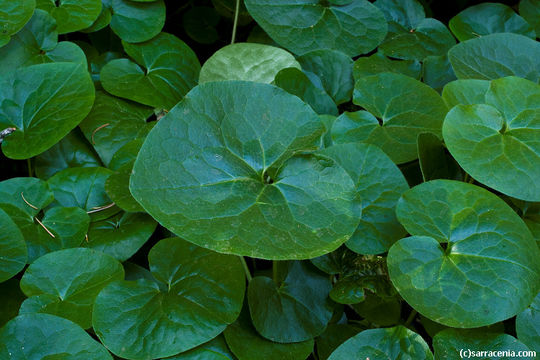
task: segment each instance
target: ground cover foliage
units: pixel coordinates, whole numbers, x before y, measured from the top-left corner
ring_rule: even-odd
[[[179,2],[159,0],[0,0],[0,359],[54,359],[299,360],[460,359],[460,350],[540,351],[540,14],[540,0],[498,3],[397,0],[208,0]],[[507,355],[485,354],[484,359],[503,359]]]

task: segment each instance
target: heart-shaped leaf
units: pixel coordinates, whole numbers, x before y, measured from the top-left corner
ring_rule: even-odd
[[[443,134],[447,147],[463,169],[469,173],[474,179],[503,193],[519,199],[531,201],[540,201],[540,188],[537,183],[540,176],[540,144],[537,140],[540,136],[540,85],[518,77],[508,77],[492,81],[486,94],[484,104],[468,105],[458,105],[449,112],[443,125]]]
[[[333,306],[328,296],[332,286],[330,280],[325,274],[320,272],[308,262],[293,261],[289,264],[287,273],[283,282],[278,284],[268,277],[260,276],[254,278],[249,284],[247,296],[253,325],[262,336],[273,341],[283,343],[291,343],[309,340],[321,334],[327,325],[332,315]]]
[[[99,15],[102,8],[102,0],[36,0],[37,8],[47,11],[56,19],[59,34],[63,34],[73,32],[84,29],[92,25]]]
[[[129,359],[141,359],[171,356],[199,345],[212,339],[224,330],[227,325],[235,321],[241,310],[245,287],[244,275],[241,263],[237,257],[215,253],[186,242],[177,238],[170,238],[158,242],[150,251],[148,256],[151,271],[156,281],[142,279],[135,281],[120,281],[111,283],[102,290],[96,299],[93,312],[93,327],[100,340],[116,355]]]
[[[2,230],[0,233],[0,257],[0,282],[6,281],[23,269],[27,261],[27,247],[22,234],[18,227],[4,210],[0,209],[0,227]]]
[[[291,67],[300,69],[300,65],[290,53],[280,48],[267,45],[251,43],[237,43],[223,47],[212,55],[202,66],[199,79],[200,83],[212,81],[235,80],[239,80],[252,81],[266,83],[271,83],[280,70]]]
[[[85,238],[90,222],[90,216],[82,209],[78,207],[63,207],[57,206],[47,210],[42,221],[43,225],[55,235],[55,241],[50,243],[47,247],[48,252],[56,250],[65,249],[79,246]]]
[[[327,360],[341,360],[360,359],[381,360],[416,359],[420,359],[433,360],[433,355],[428,346],[421,336],[401,325],[391,328],[371,329],[363,331],[348,340],[338,347],[330,356]]]
[[[351,56],[367,53],[379,45],[386,35],[387,27],[383,14],[367,0],[356,0],[346,5],[342,6],[302,0],[245,0],[245,4],[249,12],[257,22],[276,42],[298,55],[302,55],[310,51],[321,49],[333,49],[341,51]]]
[[[112,15],[110,26],[114,33],[124,41],[131,43],[137,43],[146,41],[151,39],[160,33],[165,23],[165,18],[166,12],[164,0],[160,0],[149,2],[137,2],[129,0],[111,0]]]
[[[0,4],[0,23],[2,23],[2,31],[0,34],[0,47],[4,46],[10,41],[10,37],[18,32],[31,18],[36,5],[36,0],[22,0],[17,2],[7,1],[2,1]]]
[[[315,155],[292,155],[312,148],[323,131],[323,125],[310,107],[299,99],[274,86],[252,82],[223,81],[200,84],[177,106],[154,127],[144,144],[135,163],[130,188],[133,195],[146,211],[163,225],[186,240],[220,252],[271,259],[299,259],[318,256],[333,250],[349,238],[358,224],[357,203],[353,181],[347,173],[332,160]]]
[[[457,38],[462,41],[494,33],[515,33],[524,35],[533,39],[537,38],[535,32],[531,25],[523,18],[515,13],[509,6],[503,4],[493,3],[482,3],[468,8],[464,10],[450,20],[449,27]]]
[[[81,64],[69,63],[53,63],[36,65],[21,69],[0,81],[0,128],[12,127],[17,129],[2,142],[2,150],[7,157],[18,159],[25,159],[37,155],[50,148],[73,129],[90,111],[94,98],[94,88],[90,77],[86,69]],[[35,93],[36,87],[42,90]]]
[[[151,129],[151,125],[147,124],[147,120],[153,113],[151,108],[129,101],[118,98],[101,91],[97,91],[95,102],[88,116],[81,122],[80,127],[88,141],[92,144],[98,154],[105,165],[109,166],[112,156],[124,145],[136,138],[144,138]]]
[[[497,34],[492,34],[468,40],[457,45],[450,49],[448,53],[449,58],[455,73],[459,79],[476,79],[491,80],[513,75],[525,78],[535,82],[540,82],[540,64],[537,59],[540,58],[540,43],[525,36],[517,34],[507,33],[501,33]]]
[[[124,280],[124,271],[121,264],[110,256],[91,249],[75,248],[53,252],[40,257],[27,268],[21,280],[21,289],[29,298],[24,302],[21,308],[21,314],[33,312],[47,313],[69,319],[85,329],[91,327],[91,319],[93,302],[100,291],[109,283],[116,280]]]
[[[200,64],[195,54],[185,43],[174,36],[166,33],[162,33],[151,40],[140,44],[131,44],[125,41],[122,43],[125,51],[134,61],[127,59],[115,59],[106,64],[101,71],[100,78],[103,88],[111,94],[157,108],[169,110],[182,99],[189,90],[196,85],[200,69]]]
[[[516,331],[518,339],[531,349],[536,351],[540,350],[540,292],[528,307],[527,309],[517,315],[516,320]]]
[[[354,62],[353,73],[354,79],[356,81],[365,76],[376,75],[383,72],[391,72],[398,73],[420,80],[422,73],[422,68],[420,62],[416,60],[401,60],[391,59],[379,52],[378,52],[368,57],[360,57]]]
[[[537,293],[540,280],[539,250],[528,229],[519,216],[500,198],[486,190],[474,185],[448,180],[435,180],[419,185],[404,193],[396,208],[398,219],[412,236],[401,240],[394,244],[388,253],[388,269],[391,280],[403,298],[424,316],[448,326],[468,328],[488,325],[512,317],[525,308]]]
[[[386,252],[393,243],[405,235],[405,231],[395,216],[395,206],[402,193],[409,188],[408,184],[399,169],[382,150],[376,146],[368,144],[352,143],[335,145],[321,151],[321,153],[333,159],[347,171],[355,183],[357,193],[361,200],[362,214],[361,221],[354,234],[345,244],[349,249],[362,254],[376,254]]]
[[[334,123],[332,129],[332,138],[335,143],[365,142],[377,145],[396,163],[403,163],[414,160],[418,157],[416,143],[418,134],[425,132],[430,132],[440,136],[442,123],[447,112],[447,108],[438,93],[427,85],[407,76],[395,73],[382,73],[374,76],[363,77],[356,81],[353,101],[367,110],[350,113],[344,112]]]
[[[516,355],[521,352],[527,352],[529,349],[522,343],[510,335],[476,330],[467,330],[447,329],[437,333],[433,339],[433,345],[435,353],[438,359],[456,360],[466,358],[474,358],[479,357],[487,360],[506,359],[510,359],[514,356],[510,355],[513,351]],[[523,355],[518,357],[521,359],[530,360],[535,358]]]
[[[275,359],[286,360],[305,360],[313,350],[314,343],[313,338],[302,342],[285,344],[273,342],[261,336],[253,326],[247,306],[245,306],[242,311],[236,322],[227,327],[224,333],[227,343],[236,357],[240,360],[250,360],[254,359],[265,360],[271,360]]]
[[[34,359],[74,359],[97,360],[114,360],[108,351],[76,324],[66,319],[47,314],[36,313],[19,315],[4,326],[0,331],[0,343],[4,346],[0,346],[0,357],[7,359],[19,360]]]
[[[86,246],[108,254],[121,261],[125,261],[138,251],[146,242],[154,232],[157,224],[151,217],[143,213],[123,213],[123,212],[104,220],[93,222],[90,226],[88,233],[88,243],[83,244]]]

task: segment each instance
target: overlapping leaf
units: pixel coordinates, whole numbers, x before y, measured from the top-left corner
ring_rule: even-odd
[[[112,17],[110,21],[110,26],[113,31],[117,35],[124,41],[131,43],[137,43],[146,41],[151,39],[160,33],[164,25],[166,12],[164,1],[160,0],[149,2],[137,2],[129,0],[111,0]]]
[[[58,27],[58,33],[63,34],[68,33],[84,29],[90,26],[96,20],[100,13],[102,8],[101,0],[63,0],[59,1],[53,0],[36,0],[37,7],[50,13],[56,20]]]
[[[0,2],[0,21],[3,25],[1,34],[0,35],[0,47],[4,46],[10,41],[10,37],[18,32],[28,21],[32,16],[36,4],[36,0],[21,0],[20,2],[4,1]]]

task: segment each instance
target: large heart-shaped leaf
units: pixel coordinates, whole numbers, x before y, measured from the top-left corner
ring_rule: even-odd
[[[0,2],[0,21],[3,25],[0,35],[0,47],[4,46],[10,41],[10,37],[18,32],[29,20],[32,16],[36,4],[36,0],[22,0],[18,2],[4,1]]]
[[[540,58],[540,43],[525,36],[517,34],[507,33],[499,33],[484,36],[468,40],[457,45],[450,49],[448,53],[449,58],[455,73],[459,79],[476,79],[491,80],[513,75],[525,78],[535,82],[540,82],[540,64],[537,59]]]
[[[106,166],[109,166],[112,156],[123,146],[134,139],[140,138],[144,138],[152,127],[146,121],[153,113],[151,108],[136,103],[111,96],[99,90],[96,94],[95,102],[88,116],[81,122],[80,127],[87,139],[93,146]]]
[[[235,80],[255,81],[265,83],[271,83],[278,72],[283,69],[291,67],[300,69],[300,65],[290,53],[280,48],[267,45],[251,43],[237,43],[223,47],[213,54],[204,64],[201,69],[199,80],[200,83],[212,81]]]
[[[467,330],[448,329],[438,332],[433,339],[433,345],[435,353],[438,359],[456,360],[466,358],[481,358],[487,360],[509,359],[514,358],[510,353],[518,354],[521,352],[528,352],[529,349],[522,343],[510,335],[498,333],[492,333],[479,330]],[[531,360],[535,357],[522,355],[518,358],[526,360]]]
[[[49,149],[35,158],[34,169],[37,177],[46,180],[60,171],[70,167],[98,167],[102,165],[98,156],[92,148],[84,138],[80,131],[77,129],[70,133],[59,142]]]
[[[200,69],[200,64],[195,54],[184,42],[172,35],[166,33],[162,33],[151,40],[140,44],[131,44],[127,42],[122,43],[125,51],[134,61],[127,59],[115,59],[106,64],[101,71],[100,78],[103,88],[111,94],[157,108],[170,110],[191,88],[196,85]]]
[[[363,331],[348,340],[338,347],[330,356],[327,360],[347,360],[354,359],[387,360],[410,359],[418,359],[433,360],[433,355],[428,346],[421,336],[403,326],[397,326],[391,328],[371,329]]]
[[[237,257],[215,253],[186,242],[177,238],[170,238],[158,242],[150,251],[148,256],[151,272],[156,280],[119,281],[111,283],[102,290],[96,299],[93,311],[93,326],[99,338],[116,355],[129,359],[144,359],[170,356],[185,351],[210,340],[223,331],[227,325],[235,321],[241,310],[245,287],[244,275],[241,263]]]
[[[443,135],[448,148],[463,169],[478,181],[512,197],[530,201],[540,201],[540,187],[537,182],[540,177],[540,144],[538,140],[540,136],[540,85],[518,77],[508,77],[492,81],[486,94],[484,104],[468,105],[458,105],[449,112],[443,125]]]
[[[395,216],[395,206],[402,193],[409,188],[408,184],[399,169],[382,150],[376,146],[368,144],[352,143],[335,145],[320,152],[333,159],[347,171],[355,183],[357,193],[361,200],[362,214],[361,221],[354,234],[345,244],[349,249],[362,254],[376,254],[386,252],[393,243],[405,235],[405,231]]]
[[[57,28],[59,33],[62,34],[73,32],[84,29],[92,25],[99,15],[102,8],[102,4],[101,0],[63,0],[59,1],[55,0],[36,0],[37,6],[40,9],[46,10],[48,12],[56,19],[58,27]]]
[[[164,0],[160,0],[149,2],[137,2],[129,0],[111,0],[112,17],[110,21],[110,26],[114,33],[120,37],[124,41],[131,43],[137,43],[149,40],[159,34],[165,23],[165,18],[166,12]]]
[[[321,334],[331,318],[333,307],[328,296],[332,286],[330,280],[325,274],[320,272],[308,262],[293,261],[289,265],[285,279],[280,284],[267,277],[261,276],[255,277],[249,284],[248,295],[249,308],[253,324],[259,333],[266,338],[276,342],[285,343],[291,343],[309,340]]]
[[[457,38],[462,41],[494,33],[515,33],[524,35],[533,39],[537,38],[535,32],[531,25],[524,19],[518,15],[507,5],[495,3],[482,3],[468,8],[464,10],[450,20],[449,27]]]
[[[528,307],[527,309],[517,315],[516,320],[516,331],[518,339],[526,345],[532,350],[539,351],[540,349],[540,292]]]
[[[11,127],[17,129],[2,142],[2,150],[7,157],[18,159],[26,159],[39,154],[51,147],[72,130],[90,111],[94,98],[94,88],[89,74],[83,65],[72,63],[53,63],[36,65],[21,69],[0,81],[0,128]],[[39,88],[39,92],[34,91]]]
[[[324,49],[333,49],[341,51],[350,56],[354,56],[371,51],[381,43],[387,33],[387,25],[383,15],[376,7],[366,0],[347,1],[348,4],[341,6],[334,5],[327,2],[317,2],[310,0],[245,0],[245,4],[249,12],[261,27],[278,43],[296,54],[301,55],[313,50]]]
[[[108,254],[121,261],[125,261],[138,251],[146,242],[154,232],[157,224],[151,217],[143,213],[124,213],[122,212],[104,220],[93,222],[90,226],[88,233],[88,242],[83,245]]]
[[[17,360],[38,359],[74,359],[97,360],[114,360],[108,351],[76,324],[68,320],[53,315],[36,313],[19,315],[4,326],[0,331],[0,358]]]
[[[21,289],[29,298],[24,302],[21,308],[21,313],[31,313],[36,312],[53,314],[70,320],[85,328],[92,327],[91,318],[93,302],[100,291],[109,283],[116,280],[124,280],[124,271],[121,264],[112,257],[91,249],[75,248],[53,252],[40,257],[27,268],[21,280]]]
[[[448,326],[468,328],[488,325],[512,317],[525,308],[537,293],[540,282],[539,250],[528,229],[519,216],[500,198],[486,190],[474,185],[448,180],[435,180],[419,185],[404,193],[396,208],[398,219],[412,236],[401,240],[394,244],[388,253],[388,269],[391,280],[403,298],[424,316]]]
[[[433,56],[444,55],[455,44],[455,40],[444,24],[437,20],[430,18],[425,18],[425,13],[422,4],[415,0],[377,0],[374,4],[382,11],[388,22],[388,33],[384,41],[379,48],[386,55],[395,58],[421,61],[429,56]]]
[[[22,233],[10,217],[4,210],[0,209],[0,227],[2,230],[0,233],[0,282],[6,281],[23,269],[27,261],[27,248]]]
[[[333,161],[316,155],[292,155],[304,150],[312,149],[323,131],[323,125],[310,107],[299,99],[274,86],[252,82],[222,81],[200,84],[177,106],[154,127],[140,151],[134,167],[130,189],[135,198],[149,214],[170,230],[187,240],[220,252],[251,256],[269,259],[298,259],[314,257],[332,251],[349,238],[359,223],[354,184],[349,175]]]
[[[245,306],[242,311],[236,322],[227,327],[224,333],[227,343],[236,357],[240,360],[250,360],[254,359],[265,360],[271,360],[275,359],[286,360],[305,360],[313,350],[314,342],[312,338],[308,340],[296,343],[277,343],[269,340],[261,336],[253,326],[247,306]]]
[[[351,113],[344,112],[334,123],[332,129],[332,138],[334,143],[367,142],[379,146],[396,163],[402,163],[414,160],[418,157],[416,143],[418,134],[425,132],[430,132],[440,136],[442,123],[447,112],[447,108],[438,93],[427,85],[405,75],[394,73],[382,73],[374,76],[361,77],[356,83],[353,102],[368,110]]]

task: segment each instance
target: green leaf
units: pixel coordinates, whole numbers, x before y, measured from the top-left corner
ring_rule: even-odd
[[[224,333],[227,343],[234,354],[240,360],[250,360],[254,359],[263,360],[272,360],[276,359],[285,360],[305,360],[313,350],[314,343],[313,339],[295,343],[279,343],[273,342],[261,336],[253,326],[247,306],[244,307],[236,322],[228,326]]]
[[[85,211],[78,207],[61,207],[57,206],[50,209],[46,212],[42,222],[59,239],[55,239],[54,246],[52,241],[46,250],[50,251],[78,247],[83,241],[88,231],[90,221],[90,217]]]
[[[525,36],[517,34],[505,33],[501,33],[483,36],[463,42],[453,47],[448,53],[449,58],[455,73],[459,79],[477,79],[490,80],[513,75],[525,78],[535,82],[540,82],[540,64],[537,59],[540,58],[540,43]]]
[[[175,356],[166,358],[168,360],[234,360],[236,359],[227,346],[223,335],[219,335],[212,340],[186,352],[181,353]]]
[[[337,104],[341,104],[350,101],[354,85],[353,75],[352,74],[353,62],[351,58],[340,51],[325,49],[311,51],[298,58],[303,70],[313,83],[322,89],[333,98]]]
[[[27,178],[22,177],[18,178],[13,178],[0,182],[0,203],[10,204],[18,208],[31,217],[36,216],[40,210],[49,204],[53,201],[53,195],[47,183],[37,178],[25,177]]]
[[[540,36],[540,2],[537,0],[521,0],[519,4],[519,12],[522,17],[534,28],[536,33],[536,37],[539,38]]]
[[[136,103],[111,96],[104,92],[97,91],[95,102],[88,116],[81,122],[80,127],[89,143],[93,145],[96,151],[105,165],[109,166],[112,157],[120,148],[129,142],[137,138],[145,138],[151,127],[146,121],[153,113],[151,108]]]
[[[450,110],[455,106],[460,104],[467,105],[480,104],[485,102],[485,96],[490,86],[490,81],[474,79],[464,79],[453,81],[444,86],[442,97]]]
[[[331,160],[321,158],[317,154],[293,155],[312,148],[324,131],[322,123],[310,107],[299,99],[274,86],[252,82],[224,81],[201,84],[190,92],[183,101],[158,123],[149,135],[136,159],[129,190],[147,212],[164,226],[186,240],[220,252],[270,259],[300,259],[318,256],[333,250],[347,240],[357,226],[359,220],[353,182],[347,173]]]
[[[74,359],[97,360],[112,360],[113,358],[103,346],[90,337],[82,328],[70,321],[53,315],[36,313],[20,315],[9,322],[0,330],[0,352],[0,357],[15,360],[38,359]]]
[[[156,281],[142,279],[135,281],[120,281],[111,283],[102,290],[96,299],[93,312],[93,327],[100,340],[115,354],[122,357],[132,359],[154,358],[170,356],[195,347],[214,338],[225,329],[227,325],[235,321],[240,312],[245,289],[244,275],[241,263],[237,257],[219,254],[203,249],[177,238],[170,238],[158,242],[150,251],[148,256],[151,271]],[[142,338],[139,334],[146,334]]]
[[[441,92],[444,86],[448,83],[452,81],[456,80],[456,76],[446,54],[440,56],[429,56],[424,59],[423,64],[422,74],[423,80],[426,84],[430,86],[439,92]]]
[[[4,1],[0,2],[0,23],[2,23],[2,31],[0,34],[0,47],[4,46],[10,41],[10,37],[18,32],[31,18],[36,4],[36,0],[22,0],[18,2]]]
[[[310,51],[321,49],[339,50],[350,56],[354,56],[370,52],[380,44],[386,35],[387,27],[383,14],[374,6],[366,0],[357,0],[344,6],[327,5],[323,3],[304,0],[245,0],[245,4],[249,12],[261,27],[278,43],[297,55],[302,55]]]
[[[463,41],[490,34],[497,33],[512,33],[521,34],[533,39],[537,38],[535,32],[531,25],[523,18],[515,13],[512,8],[504,4],[492,3],[482,3],[468,8],[462,11],[451,19],[449,23],[450,28],[459,41]]]
[[[357,264],[360,262],[361,256],[353,252],[343,245],[341,247],[330,253],[311,259],[310,260],[318,269],[330,275],[345,274],[352,272],[357,268]]]
[[[525,345],[510,335],[486,332],[487,331],[470,330],[446,329],[438,333],[433,339],[433,345],[436,356],[440,359],[457,360],[466,357],[478,357],[488,360],[507,360],[514,358],[514,356],[507,356],[496,353],[498,352],[507,353],[525,351],[529,350]],[[527,356],[519,356],[520,359],[532,360],[534,358]],[[483,355],[481,351],[487,352]]]
[[[537,260],[540,252],[527,227],[515,212],[497,196],[478,186],[450,180],[435,180],[419,185],[404,193],[396,209],[398,219],[412,236],[401,240],[394,244],[388,253],[388,271],[393,284],[407,302],[424,316],[448,326],[468,328],[488,325],[510,318],[525,308],[536,294],[540,280],[540,265]],[[447,245],[442,247],[439,242]]]
[[[200,72],[199,83],[203,83],[213,81],[236,80],[254,81],[264,83],[271,83],[280,70],[290,67],[300,69],[300,65],[290,53],[280,48],[268,45],[249,43],[236,43],[224,47],[215,52],[203,65]]]
[[[78,125],[90,110],[94,99],[94,88],[88,72],[82,65],[73,63],[53,63],[36,65],[21,69],[14,74],[0,81],[0,128],[14,127],[18,129],[2,141],[2,150],[6,156],[15,159],[25,159],[40,154],[51,147]],[[35,93],[36,88],[41,90]]]
[[[101,12],[102,6],[101,0],[62,0],[58,1],[54,0],[36,0],[37,8],[48,11],[56,20],[58,27],[57,27],[59,34],[64,34],[84,29],[93,24]]]
[[[105,189],[107,194],[116,205],[126,212],[143,212],[144,210],[138,202],[134,199],[129,190],[129,181],[132,173],[133,163],[123,166],[112,174],[107,180],[105,184]]]
[[[383,54],[394,58],[423,61],[427,56],[434,56],[445,55],[449,48],[455,45],[455,40],[444,24],[437,20],[430,18],[425,18],[425,13],[421,4],[415,0],[377,0],[374,4],[383,12],[388,22],[388,34],[386,38],[379,48]]]
[[[143,213],[123,213],[123,212],[104,220],[93,222],[90,226],[88,233],[88,243],[83,244],[86,246],[108,254],[121,261],[125,261],[138,251],[146,242],[153,233],[157,225],[155,221],[149,216]]]
[[[345,244],[349,249],[362,254],[379,254],[387,251],[393,243],[405,235],[405,231],[395,216],[395,206],[401,195],[409,187],[404,177],[399,169],[381,149],[371,144],[352,143],[335,145],[321,151],[321,153],[333,159],[347,171],[355,183],[357,194],[361,200],[362,217],[354,234]]]
[[[131,43],[137,43],[146,41],[151,39],[160,33],[165,23],[165,4],[163,0],[159,0],[151,2],[136,2],[129,0],[111,0],[112,17],[110,22],[110,26],[114,33],[119,36],[121,40]]]
[[[363,331],[348,340],[337,348],[330,356],[327,360],[349,360],[353,359],[358,360],[368,358],[372,360],[420,359],[433,360],[433,355],[428,346],[421,336],[401,325],[391,328],[371,329]]]
[[[388,72],[399,73],[420,80],[422,73],[422,67],[419,61],[415,60],[397,60],[388,58],[380,52],[378,52],[368,57],[360,57],[354,62],[353,73],[355,81],[358,81],[361,77],[380,74],[378,73]]]
[[[518,77],[508,77],[492,81],[485,97],[485,104],[467,105],[458,105],[449,112],[443,125],[443,136],[450,152],[465,171],[478,181],[503,193],[519,199],[530,201],[540,201],[540,188],[536,180],[540,178],[540,144],[538,140],[540,133],[540,85]]]
[[[196,85],[200,69],[200,64],[195,54],[184,42],[172,35],[166,33],[162,33],[151,40],[140,44],[131,44],[125,41],[122,42],[125,51],[134,61],[127,59],[115,59],[106,64],[101,71],[100,78],[103,88],[111,94],[157,108],[169,110],[184,97],[189,90]]]
[[[91,249],[81,248],[75,248],[53,252],[40,257],[28,267],[21,280],[21,289],[29,298],[23,303],[20,314],[34,312],[47,313],[69,319],[85,329],[91,327],[92,305],[99,292],[112,281],[123,280],[124,272],[122,265],[116,260],[110,256]],[[39,306],[41,298],[50,299],[45,306]]]
[[[101,0],[102,4],[101,12],[95,21],[88,28],[82,29],[82,32],[89,33],[98,31],[104,28],[109,25],[112,18],[111,0]]]
[[[332,130],[332,138],[335,143],[365,142],[377,145],[396,163],[400,164],[414,160],[418,158],[416,142],[418,134],[425,132],[430,132],[440,136],[442,123],[447,112],[447,108],[438,93],[427,85],[407,76],[395,73],[383,73],[373,76],[362,77],[356,82],[353,101],[370,112],[360,111],[353,113],[344,113],[335,121]]]
[[[10,217],[4,210],[0,209],[0,227],[2,230],[0,233],[0,283],[9,279],[23,269],[27,261],[27,248],[22,234],[18,227]]]
[[[440,139],[435,135],[431,133],[420,133],[417,142],[418,146],[419,162],[424,182],[437,179],[450,179],[459,180],[461,173],[460,169],[456,162],[445,152],[445,147]]]
[[[338,115],[338,109],[332,98],[323,90],[315,86],[308,77],[307,75],[297,68],[287,68],[278,72],[273,83],[276,85],[290,93],[297,96],[312,107],[314,111],[320,114]]]
[[[516,330],[518,339],[532,350],[536,351],[540,351],[540,292],[526,310],[517,315],[516,320]]]
[[[316,340],[316,345],[317,353],[319,360],[327,360],[333,351],[337,348],[343,343],[350,338],[358,334],[361,329],[351,325],[347,324],[329,324],[324,333],[319,336]]]
[[[68,168],[56,174],[47,181],[54,194],[55,200],[54,204],[59,204],[66,207],[79,207],[84,210],[91,213],[96,212],[102,207],[112,204],[105,192],[104,185],[106,180],[113,173],[109,169],[99,167],[93,168]]]
[[[128,164],[132,166],[136,158],[145,139],[143,138],[137,138],[131,141],[130,141],[123,146],[115,152],[109,164],[109,169],[116,171],[120,169],[124,166]]]
[[[16,317],[18,314],[20,306],[26,298],[20,289],[19,284],[19,279],[16,278],[12,278],[4,282],[0,283],[0,303],[2,310],[0,313],[0,328],[4,326],[8,321]]]
[[[98,167],[102,165],[100,160],[92,148],[84,138],[78,129],[76,129],[67,135],[63,139],[48,150],[36,157],[34,163],[34,169],[37,177],[46,180],[64,169],[76,167]]]
[[[288,264],[288,273],[282,283],[277,283],[268,277],[260,276],[254,278],[249,284],[247,296],[248,296],[249,308],[254,327],[264,337],[275,342],[290,343],[305,341],[320,335],[324,330],[332,316],[333,306],[328,296],[332,287],[330,279],[325,274],[321,273],[308,262],[295,261]]]

